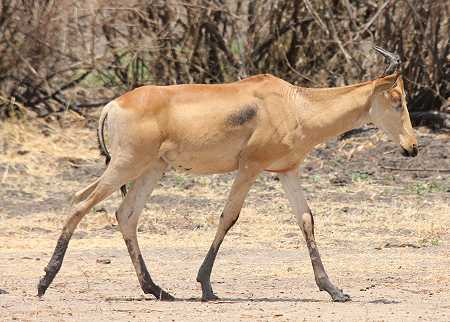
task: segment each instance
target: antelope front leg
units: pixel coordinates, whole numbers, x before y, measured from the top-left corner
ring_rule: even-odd
[[[298,170],[293,170],[279,175],[282,184],[292,208],[296,216],[297,221],[305,238],[312,264],[315,277],[316,283],[320,291],[324,290],[328,292],[332,298],[333,301],[340,302],[345,302],[350,300],[350,296],[344,293],[331,282],[325,270],[315,241],[314,232],[314,220],[311,212],[299,183]]]
[[[218,298],[214,293],[211,285],[210,278],[215,259],[222,241],[229,230],[236,222],[248,191],[259,172],[259,169],[255,169],[247,165],[241,165],[231,189],[230,193],[223,212],[220,217],[218,228],[213,242],[197,274],[197,281],[201,284],[202,292],[202,301],[206,301],[218,299]]]

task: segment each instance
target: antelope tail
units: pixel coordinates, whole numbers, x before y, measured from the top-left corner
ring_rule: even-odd
[[[101,155],[105,157],[105,163],[107,167],[111,160],[111,155],[109,152],[108,148],[106,147],[104,134],[105,124],[107,120],[108,113],[110,106],[108,103],[103,109],[100,117],[97,132],[98,145],[100,152]],[[125,197],[127,193],[127,189],[126,185],[124,185],[120,188],[123,199]]]

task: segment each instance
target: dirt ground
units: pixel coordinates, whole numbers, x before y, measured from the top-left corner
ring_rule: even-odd
[[[161,302],[142,294],[114,216],[121,197],[118,193],[99,205],[82,221],[71,242],[62,269],[42,300],[36,297],[36,285],[51,255],[74,193],[95,179],[105,167],[96,147],[94,122],[67,116],[60,125],[52,123],[3,122],[0,128],[0,321],[239,321],[450,321],[450,164],[450,135],[443,133],[429,133],[425,128],[418,129],[421,154],[415,159],[403,158],[396,147],[373,129],[321,145],[302,166],[302,181],[315,216],[317,241],[325,266],[332,281],[353,297],[350,303],[332,303],[327,293],[318,291],[305,244],[275,175],[266,173],[260,177],[250,192],[238,222],[228,234],[219,253],[212,275],[213,287],[222,300],[209,303],[200,302],[201,290],[195,279],[197,271],[212,241],[219,216],[232,181],[233,174],[196,177],[171,171],[167,173],[150,199],[139,223],[139,238],[144,257],[154,280],[178,299],[174,302]]]

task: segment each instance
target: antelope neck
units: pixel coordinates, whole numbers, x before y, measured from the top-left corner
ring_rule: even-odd
[[[296,104],[296,108],[297,118],[307,139],[315,145],[323,142],[328,139],[360,126],[368,121],[368,114],[373,93],[373,86],[372,82],[367,82],[359,84],[348,86],[332,88],[324,88],[314,89],[297,87]]]

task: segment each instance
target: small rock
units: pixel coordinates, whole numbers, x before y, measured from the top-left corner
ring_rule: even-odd
[[[98,258],[96,261],[97,263],[104,264],[110,264],[111,262],[111,260],[109,259]]]
[[[0,294],[10,294],[8,292],[2,289],[0,289]]]
[[[190,180],[186,182],[182,185],[183,189],[188,190],[192,188],[193,186],[194,188],[194,184],[195,184],[193,180]]]
[[[343,186],[347,185],[351,183],[351,181],[348,177],[342,176],[335,176],[329,179],[330,183],[336,186]]]

